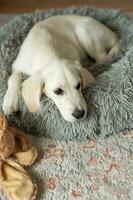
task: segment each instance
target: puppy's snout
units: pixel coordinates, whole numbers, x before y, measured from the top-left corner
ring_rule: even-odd
[[[76,118],[76,119],[80,119],[83,118],[83,117],[85,113],[85,111],[84,110],[80,110],[76,109],[72,114],[72,116]]]

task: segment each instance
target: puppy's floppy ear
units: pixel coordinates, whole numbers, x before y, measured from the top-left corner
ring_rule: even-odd
[[[93,75],[86,69],[83,67],[81,67],[80,71],[80,75],[82,80],[83,86],[83,88],[85,88],[95,81],[95,79]]]
[[[31,77],[24,81],[22,89],[22,95],[28,108],[30,112],[36,112],[40,106],[40,99],[41,95],[43,92],[44,86],[44,82],[39,73],[37,73],[31,76]]]

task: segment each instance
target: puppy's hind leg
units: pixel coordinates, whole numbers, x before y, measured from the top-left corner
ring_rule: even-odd
[[[87,20],[82,23],[78,24],[75,30],[77,38],[82,47],[83,47],[90,57],[94,59],[97,63],[100,63],[104,62],[105,58],[107,57],[107,53],[105,49],[104,47],[103,49],[103,45],[101,45],[100,41],[99,43],[98,37],[95,36],[95,33],[93,33],[93,30],[90,30],[89,23],[89,21]]]
[[[115,34],[109,29],[102,24],[93,20],[93,21],[88,19],[81,23],[80,23],[77,25],[75,30],[77,38],[82,47],[85,49],[89,56],[90,56],[98,63],[103,63],[112,59],[113,56],[119,51],[119,47],[118,40]]]
[[[13,112],[17,112],[19,110],[19,106],[20,90],[22,80],[22,76],[21,72],[13,68],[12,71],[12,73],[8,80],[8,88],[4,97],[3,103],[2,107],[5,115],[11,115],[15,113]]]

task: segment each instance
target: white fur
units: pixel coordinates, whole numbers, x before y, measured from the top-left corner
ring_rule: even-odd
[[[79,91],[75,89],[76,85],[82,80],[84,87],[88,85],[94,81],[94,77],[80,65],[80,61],[85,60],[88,54],[98,62],[103,62],[108,59],[111,59],[114,54],[119,50],[118,40],[115,34],[105,26],[99,22],[89,17],[69,15],[65,15],[61,16],[54,16],[38,23],[33,27],[27,36],[13,65],[13,71],[8,83],[8,89],[4,98],[3,107],[4,113],[8,115],[18,110],[18,104],[21,81],[21,73],[25,73],[31,76],[23,83],[22,94],[27,105],[30,111],[33,112],[37,111],[40,105],[40,97],[42,92],[44,91],[46,95],[54,101],[63,117],[69,121],[76,121],[76,117],[71,116],[75,109],[79,110],[83,109],[85,112],[84,119],[87,113],[87,107],[80,88]],[[63,89],[64,93],[63,95],[55,95],[54,90],[59,87]]]

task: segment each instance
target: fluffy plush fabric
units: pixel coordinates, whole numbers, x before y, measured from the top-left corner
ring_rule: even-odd
[[[61,141],[49,139],[42,137],[29,136],[32,142],[38,150],[39,156],[36,162],[33,166],[29,168],[29,172],[31,177],[35,179],[38,187],[38,194],[36,200],[106,200],[133,200],[133,191],[132,182],[133,172],[132,168],[133,156],[132,152],[133,148],[133,131],[127,133],[124,135],[122,134],[111,136],[107,138],[101,138],[94,140],[95,139],[82,142],[72,141]],[[7,198],[0,192],[0,200],[7,200]]]
[[[18,53],[20,46],[22,42],[33,25],[40,20],[45,19],[50,16],[60,14],[75,14],[91,16],[105,24],[113,30],[114,30],[120,39],[121,49],[119,54],[109,63],[103,65],[87,64],[87,68],[96,76],[96,83],[85,91],[85,95],[88,105],[89,114],[86,120],[76,123],[70,123],[65,121],[61,116],[53,102],[46,97],[43,96],[40,110],[34,114],[29,113],[22,99],[20,103],[20,114],[16,116],[12,116],[8,117],[10,124],[16,126],[29,133],[41,136],[42,135],[49,137],[60,139],[74,139],[81,140],[98,135],[105,136],[125,130],[133,128],[133,55],[133,21],[120,11],[105,9],[99,9],[87,7],[81,7],[77,8],[71,7],[72,8],[60,9],[53,9],[46,11],[39,11],[32,14],[25,14],[17,17],[4,27],[0,29],[0,102],[0,112],[2,109],[2,101],[7,88],[7,79],[10,72],[12,63]]]

